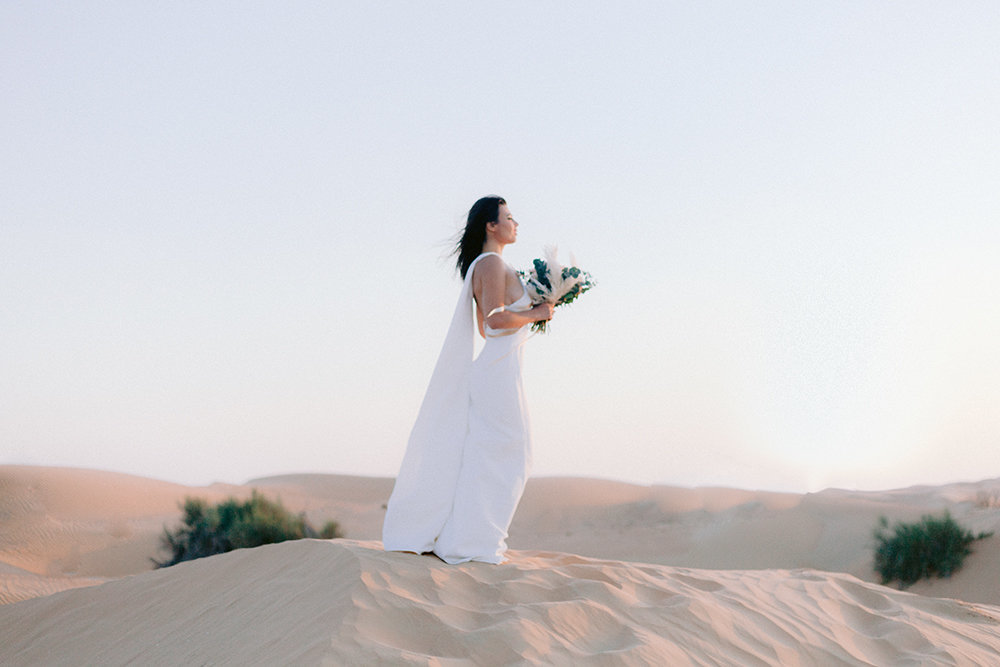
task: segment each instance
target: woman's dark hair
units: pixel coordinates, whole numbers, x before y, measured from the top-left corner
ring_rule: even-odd
[[[457,261],[456,266],[464,280],[469,267],[478,255],[482,253],[483,246],[486,240],[486,223],[498,221],[499,207],[506,204],[505,200],[498,196],[487,196],[476,201],[470,210],[465,228],[456,246]]]

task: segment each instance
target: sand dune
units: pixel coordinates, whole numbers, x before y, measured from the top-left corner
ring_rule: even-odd
[[[40,575],[5,563],[0,563],[0,604],[5,604],[47,595],[60,591],[80,587],[91,586],[106,582],[109,578],[97,577],[73,577]]]
[[[149,570],[164,525],[178,520],[180,500],[192,492],[215,501],[233,495],[250,494],[249,488],[220,485],[195,490],[181,485],[111,472],[23,466],[0,466],[0,569],[0,596],[0,603],[23,599],[35,591],[41,594]]]
[[[867,581],[878,580],[872,569],[872,531],[881,514],[893,520],[913,520],[925,513],[948,509],[962,524],[975,531],[996,531],[995,537],[977,543],[964,568],[952,578],[918,583],[911,592],[1000,605],[1000,480],[875,492],[831,490],[805,495],[742,490],[645,486],[595,479],[541,478],[530,481],[513,523],[509,543],[512,549],[558,551],[598,558],[711,569],[811,569],[848,573]],[[208,487],[192,487],[103,471],[0,465],[0,604],[150,570],[162,529],[179,521],[179,502],[192,495],[216,501],[230,495],[246,498],[255,487],[321,526],[329,518],[339,521],[348,539],[379,540],[384,507],[392,488],[392,479],[318,474],[286,475],[253,480],[243,485],[216,484]]]
[[[111,582],[0,607],[0,663],[8,665],[147,664],[330,664],[496,664],[613,665],[762,664],[992,664],[1000,653],[1000,608],[918,596],[862,582],[851,576],[806,570],[720,571],[637,564],[537,551],[513,552],[508,564],[448,566],[432,557],[384,553],[375,542],[306,540],[233,552]]]
[[[288,475],[196,488],[108,472],[0,465],[0,604],[0,660],[0,664],[466,664],[470,659],[479,664],[995,664],[1000,645],[1000,480],[875,492],[827,491],[806,495],[737,490],[648,487],[601,480],[531,479],[511,530],[509,564],[446,566],[435,558],[383,553],[377,540],[392,479],[328,475]],[[151,571],[162,527],[179,520],[179,504],[188,495],[216,501],[228,496],[247,497],[255,487],[318,524],[338,519],[350,540],[307,540],[240,551]],[[880,515],[905,521],[946,509],[973,531],[995,530],[999,535],[977,543],[964,568],[950,579],[922,582],[905,593],[873,583],[871,531]]]
[[[927,513],[938,514],[947,509],[961,524],[976,533],[994,531],[994,537],[976,542],[964,568],[949,579],[919,582],[910,591],[1000,605],[1000,480],[875,492],[828,490],[811,494],[788,494],[728,489],[688,489],[657,486],[647,487],[578,479],[541,479],[530,482],[511,528],[510,546],[521,549],[541,548],[596,557],[680,566],[723,569],[804,568],[848,573],[867,581],[878,581],[872,568],[874,543],[872,534],[880,515],[894,521],[912,521]]]

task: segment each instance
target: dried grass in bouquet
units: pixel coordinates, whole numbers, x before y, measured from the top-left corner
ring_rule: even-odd
[[[575,266],[575,258],[571,257],[572,266],[564,266],[557,260],[557,248],[549,245],[544,252],[545,259],[533,259],[533,266],[529,271],[520,273],[524,278],[529,297],[534,305],[547,302],[557,307],[570,303],[596,284],[589,273]],[[547,332],[547,321],[539,321],[531,325],[532,332]]]

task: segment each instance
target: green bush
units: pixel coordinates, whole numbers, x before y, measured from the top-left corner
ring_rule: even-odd
[[[980,533],[977,537],[963,528],[946,512],[940,519],[925,514],[918,523],[896,523],[891,533],[887,533],[889,521],[882,516],[874,534],[877,544],[874,567],[881,577],[882,585],[898,580],[904,588],[924,578],[938,577],[944,579],[960,569],[966,556],[972,553],[970,545],[973,541],[987,537],[992,533]]]
[[[160,561],[152,559],[156,567],[165,567],[185,561],[227,552],[232,550],[297,539],[318,537],[330,539],[342,536],[337,523],[329,520],[318,533],[307,521],[304,516],[291,514],[277,501],[271,501],[255,490],[248,501],[240,501],[232,497],[214,506],[209,506],[204,499],[187,497],[183,504],[183,525],[173,532],[165,528],[161,540],[161,548],[170,552],[170,558]]]

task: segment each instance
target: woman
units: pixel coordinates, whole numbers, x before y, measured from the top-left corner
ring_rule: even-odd
[[[386,551],[432,552],[451,565],[474,560],[491,563],[503,563],[508,528],[524,487],[531,459],[529,423],[521,382],[522,348],[530,323],[552,318],[552,304],[532,305],[519,275],[501,259],[505,246],[516,241],[518,226],[502,197],[480,198],[469,211],[466,227],[457,247],[457,265],[464,281],[456,311],[411,435],[388,507],[383,528],[383,541]],[[486,340],[480,354],[473,360],[473,305],[479,332]]]

